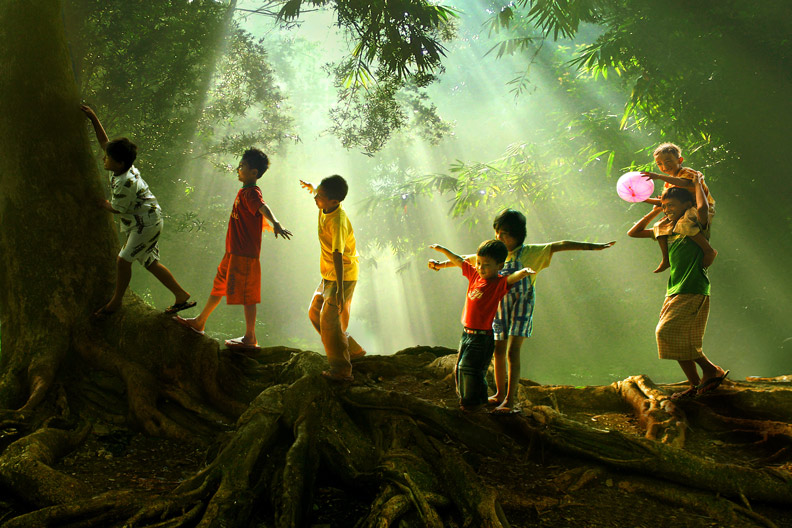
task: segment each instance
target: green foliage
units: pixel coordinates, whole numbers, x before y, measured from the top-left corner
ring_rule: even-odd
[[[356,64],[356,70],[368,72],[375,69],[381,69],[389,75],[394,75],[399,79],[404,79],[414,74],[427,74],[437,70],[446,52],[441,40],[448,38],[451,20],[457,16],[455,10],[424,0],[393,0],[386,2],[373,2],[357,0],[288,0],[278,14],[281,19],[288,21],[299,17],[303,4],[331,7],[335,10],[338,25],[346,29],[355,41],[352,54]]]
[[[383,148],[393,132],[404,129],[435,145],[451,131],[451,125],[438,116],[436,106],[430,102],[423,87],[434,81],[434,75],[416,75],[403,79],[384,71],[377,72],[377,82],[367,90],[361,90],[354,86],[349,86],[346,80],[354,67],[351,61],[339,66],[327,66],[327,71],[334,76],[336,88],[339,94],[339,102],[330,111],[331,126],[329,131],[338,137],[345,148],[361,148],[365,154],[372,155]]]
[[[191,158],[222,155],[238,155],[241,149],[254,144],[272,150],[289,137],[291,124],[283,109],[283,99],[274,81],[263,46],[233,24],[231,6],[208,0],[188,2],[173,0],[151,3],[131,3],[118,0],[66,0],[64,10],[70,35],[71,53],[84,100],[96,110],[111,137],[130,136],[140,147],[140,166],[145,169],[147,179],[156,182]],[[258,113],[258,117],[247,119],[252,112]]]

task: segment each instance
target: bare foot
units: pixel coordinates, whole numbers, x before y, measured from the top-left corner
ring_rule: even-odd
[[[669,268],[670,266],[669,262],[668,261],[664,259],[654,271],[654,273],[659,273]]]
[[[501,399],[497,394],[493,396],[488,398],[487,406],[500,406],[503,401],[502,397]]]
[[[348,334],[346,334],[348,341],[348,348],[350,360],[357,359],[365,356],[367,352]]]
[[[705,251],[702,260],[702,267],[707,268],[713,263],[718,253],[714,248],[710,251]]]

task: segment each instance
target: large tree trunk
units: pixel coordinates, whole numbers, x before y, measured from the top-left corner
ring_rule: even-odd
[[[41,401],[63,360],[71,351],[75,329],[109,296],[115,275],[114,258],[118,243],[110,216],[97,207],[97,202],[103,197],[100,179],[90,152],[85,120],[79,109],[79,100],[66,47],[58,2],[25,0],[17,2],[3,2],[0,8],[0,63],[4,66],[0,79],[0,101],[3,118],[0,122],[0,246],[0,325],[2,329],[2,352],[0,386],[0,408],[28,411]]]

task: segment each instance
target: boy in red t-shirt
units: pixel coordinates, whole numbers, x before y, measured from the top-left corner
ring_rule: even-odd
[[[263,199],[261,191],[256,182],[268,168],[269,162],[267,156],[261,150],[253,148],[245,151],[237,168],[238,179],[243,184],[234,201],[227,231],[225,253],[219,266],[208,301],[202,311],[196,318],[186,319],[177,316],[173,319],[197,333],[202,334],[208,317],[219,304],[224,295],[227,299],[227,304],[244,305],[246,329],[244,337],[226,340],[226,346],[253,349],[259,348],[255,333],[256,305],[260,302],[261,273],[259,260],[262,230],[271,228],[264,219],[271,222],[276,239],[279,235],[290,240],[291,232],[282,228]]]
[[[523,268],[507,276],[499,276],[498,271],[503,268],[508,252],[504,243],[498,240],[489,240],[482,243],[477,250],[477,258],[475,267],[456,254],[442,246],[435,244],[430,247],[444,254],[452,264],[462,268],[462,272],[469,282],[462,318],[463,330],[455,370],[456,389],[460,400],[460,406],[463,411],[476,411],[482,409],[488,401],[486,374],[494,352],[494,342],[492,324],[499,303],[512,285],[535,272],[529,268]],[[437,269],[438,261],[429,260],[430,269]]]

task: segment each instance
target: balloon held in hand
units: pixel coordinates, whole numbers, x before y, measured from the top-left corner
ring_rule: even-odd
[[[651,196],[654,191],[654,181],[643,176],[641,172],[635,171],[631,171],[621,176],[618,181],[616,189],[619,196],[624,200],[630,202],[642,202]]]

